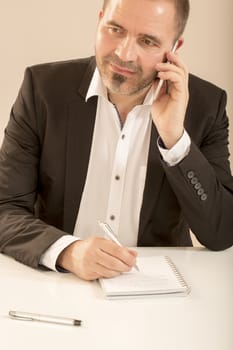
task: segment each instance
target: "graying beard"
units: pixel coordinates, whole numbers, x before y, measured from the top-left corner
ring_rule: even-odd
[[[113,81],[118,82],[120,84],[124,83],[127,79],[127,78],[120,74],[115,73],[113,76]]]

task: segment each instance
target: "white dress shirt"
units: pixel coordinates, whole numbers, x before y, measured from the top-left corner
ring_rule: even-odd
[[[129,113],[122,127],[118,112],[113,104],[108,100],[107,91],[101,80],[98,69],[96,69],[87,93],[86,101],[93,96],[98,96],[97,110],[87,176],[82,196],[73,236],[65,235],[48,248],[41,258],[40,263],[56,271],[56,261],[58,256],[63,249],[76,240],[94,236],[104,236],[97,221],[103,221],[109,224],[122,244],[126,246],[136,246],[139,220],[145,182],[152,121],[150,114],[151,107],[153,100],[153,94],[152,87],[148,92],[142,105],[135,106]],[[189,151],[191,140],[185,131],[183,136],[173,148],[169,150],[162,149],[158,144],[163,159],[171,166],[175,165],[185,157]]]

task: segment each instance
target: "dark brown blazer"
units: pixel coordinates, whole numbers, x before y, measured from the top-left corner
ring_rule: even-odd
[[[95,68],[95,58],[77,60],[39,65],[26,69],[24,80],[11,113],[0,154],[0,251],[10,255],[22,262],[34,267],[38,267],[40,256],[50,245],[63,235],[73,232],[86,177],[96,112],[97,97],[93,97],[85,102],[86,93]],[[225,110],[226,100],[225,92],[213,85],[190,74],[189,86],[190,98],[185,121],[185,127],[192,141],[189,155],[175,167],[169,167],[162,161],[156,144],[158,136],[156,128],[152,127],[146,180],[140,218],[138,246],[191,246],[189,227],[193,231],[200,242],[210,249],[217,250],[225,249],[233,245],[233,179],[230,172],[228,145],[228,121]]]

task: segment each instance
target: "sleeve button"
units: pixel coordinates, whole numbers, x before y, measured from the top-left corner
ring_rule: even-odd
[[[197,177],[193,177],[191,180],[191,184],[195,185],[196,184],[198,183],[198,178]]]
[[[193,178],[195,174],[194,175],[194,171],[188,171],[187,176],[190,180],[191,179]]]
[[[202,187],[201,186],[200,182],[197,182],[194,187],[197,191],[198,190]]]
[[[206,195],[205,193],[201,195],[201,200],[204,201],[207,199],[207,193]]]
[[[204,190],[205,189],[202,188],[198,189],[197,193],[200,197],[201,196],[204,194]]]

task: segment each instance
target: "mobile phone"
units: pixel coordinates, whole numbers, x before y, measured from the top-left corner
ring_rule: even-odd
[[[157,99],[161,89],[164,82],[164,80],[162,79],[160,79],[156,89],[154,92],[154,96],[153,101],[155,101]],[[174,53],[176,51],[178,44],[178,40],[177,40],[174,45],[171,52]],[[169,62],[168,60],[165,62]]]

